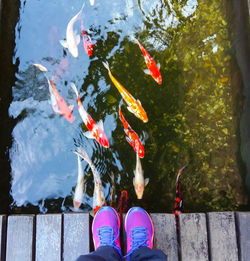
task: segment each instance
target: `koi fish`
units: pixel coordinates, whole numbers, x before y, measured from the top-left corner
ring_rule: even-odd
[[[144,157],[144,147],[139,138],[137,134],[131,127],[125,119],[123,115],[120,106],[119,111],[119,113],[120,119],[123,124],[124,128],[124,130],[127,136],[126,139],[129,144],[133,147],[135,152],[138,153],[139,157],[142,158]]]
[[[123,190],[121,193],[121,194],[118,205],[117,211],[119,215],[120,219],[120,224],[122,224],[122,217],[125,212],[126,214],[129,208],[128,203],[128,194],[126,190]]]
[[[138,199],[142,199],[143,194],[144,190],[144,189],[148,183],[149,182],[149,178],[144,179],[143,171],[142,168],[139,156],[136,152],[136,170],[135,168],[134,173],[135,177],[133,179],[133,183],[135,191],[136,194]]]
[[[86,53],[90,56],[91,56],[93,52],[93,48],[95,44],[93,44],[91,38],[84,29],[83,25],[83,21],[82,19],[81,24],[82,36],[84,49]]]
[[[94,178],[94,185],[93,202],[93,206],[94,214],[104,205],[106,204],[101,180],[100,176],[96,168],[84,149],[81,147],[80,146],[80,151],[76,151],[75,153],[85,160],[89,165],[92,171]]]
[[[108,62],[103,62],[104,67],[108,70],[109,76],[112,81],[120,93],[123,99],[124,99],[128,106],[127,107],[128,110],[144,122],[148,122],[148,118],[146,113],[142,106],[140,101],[137,98],[137,100],[120,84],[114,77],[111,73]]]
[[[74,105],[72,105],[68,106],[64,100],[60,95],[55,87],[54,82],[53,80],[49,80],[47,76],[46,77],[46,73],[45,76],[47,80],[49,86],[49,90],[50,94],[52,107],[55,112],[56,113],[60,114],[66,118],[70,123],[72,123],[74,119],[73,118],[72,112],[74,107]],[[39,69],[44,72],[44,73],[47,72],[47,68],[40,64],[32,64],[35,66]]]
[[[84,176],[81,161],[80,156],[75,152],[73,153],[76,153],[78,160],[78,173],[77,184],[75,190],[73,201],[74,209],[78,210],[81,204],[83,199],[84,189]]]
[[[183,170],[186,168],[186,164],[185,166],[181,168],[178,172],[178,173],[176,181],[176,191],[175,202],[173,212],[175,214],[176,224],[176,228],[179,229],[179,214],[184,212],[183,203],[183,196],[181,190],[181,184],[180,179],[182,175]]]
[[[60,40],[61,45],[65,48],[67,48],[74,58],[78,57],[78,45],[80,42],[80,35],[77,34],[73,27],[74,27],[75,22],[79,19],[82,13],[85,3],[86,2],[84,2],[80,10],[69,22],[67,26],[66,33],[66,40]]]
[[[75,93],[76,93],[78,106],[78,110],[83,121],[89,131],[83,134],[88,138],[95,139],[100,145],[106,148],[110,147],[109,146],[109,142],[107,137],[103,130],[104,129],[103,124],[103,122],[101,121],[97,124],[88,113],[84,109],[80,99],[79,94],[76,87],[74,83],[71,83],[71,86]]]
[[[136,38],[135,41],[139,46],[144,56],[145,62],[148,68],[148,72],[147,70],[146,73],[150,74],[153,78],[158,84],[162,84],[162,77],[158,68],[155,62],[154,61],[145,49]]]

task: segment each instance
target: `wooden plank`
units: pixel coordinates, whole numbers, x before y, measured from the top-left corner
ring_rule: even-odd
[[[150,215],[154,224],[155,231],[154,246],[155,249],[159,249],[163,251],[167,256],[167,260],[170,261],[178,261],[178,247],[176,229],[175,220],[175,216],[172,214],[153,214],[151,213]]]
[[[36,222],[36,261],[42,261],[46,260],[53,261],[61,261],[61,242],[62,230],[61,232],[62,226],[62,215],[60,214],[48,214],[44,215],[37,215]]]
[[[238,235],[240,255],[240,261],[244,261],[250,259],[250,212],[237,212],[236,215],[238,227]]]
[[[180,232],[180,245],[182,261],[209,261],[208,245],[207,232],[206,219],[206,215],[201,213],[195,213],[193,214],[182,214],[179,216]]]
[[[0,247],[1,245],[0,250],[0,260],[5,260],[6,254],[6,222],[7,218],[6,215],[0,215]]]
[[[236,236],[235,217],[233,212],[216,212],[212,213],[208,213],[208,224],[209,244],[211,257],[210,261],[234,261],[238,260],[238,252]]]
[[[89,245],[90,240],[89,235],[90,235],[89,226],[90,219],[89,217],[89,213],[72,213],[68,214],[64,214],[64,232],[63,241],[64,239],[63,246],[63,260],[75,260],[81,255],[86,254],[90,252],[90,243]]]
[[[6,256],[6,261],[18,261],[23,260],[28,261],[32,261],[33,255],[33,244],[34,218],[33,214],[28,216],[8,216],[7,233]]]

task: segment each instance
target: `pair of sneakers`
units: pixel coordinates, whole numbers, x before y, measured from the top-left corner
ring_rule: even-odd
[[[143,209],[139,207],[133,207],[127,212],[125,220],[125,229],[127,237],[127,253],[126,257],[128,257],[137,249],[144,246],[152,249],[153,243],[154,232],[154,228],[152,220],[148,213]],[[105,206],[100,208],[96,214],[93,221],[92,228],[93,238],[95,250],[101,246],[110,246],[116,249],[121,256],[122,256],[120,241],[120,220],[118,214],[113,207]]]

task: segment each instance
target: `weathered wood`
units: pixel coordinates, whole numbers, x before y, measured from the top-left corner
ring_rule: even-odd
[[[206,218],[205,214],[193,213],[195,214],[182,214],[179,216],[180,232],[180,246],[182,261],[209,261],[208,244],[207,233]]]
[[[155,231],[154,246],[155,249],[159,249],[161,250],[167,255],[168,261],[178,261],[178,247],[176,231],[175,220],[175,216],[172,214],[150,214],[151,217],[154,224]]]
[[[215,212],[213,213],[208,213],[208,225],[209,243],[211,257],[211,261],[238,261],[238,252],[236,236],[235,217],[233,212]]]
[[[62,224],[62,215],[60,214],[48,214],[44,215],[37,215],[36,222],[36,261],[42,261],[46,260],[53,261],[61,261],[61,244],[62,230],[61,232]]]
[[[0,215],[0,247],[1,245],[0,250],[0,260],[5,260],[6,254],[6,247],[5,249],[6,245],[6,221],[7,217],[4,215]]]
[[[33,234],[34,218],[33,214],[28,216],[8,216],[7,233],[6,256],[6,261],[18,261],[23,260],[28,261],[32,261],[33,255]]]
[[[89,235],[90,235],[89,226],[90,219],[88,213],[72,213],[70,214],[64,214],[64,230],[63,228],[64,233],[63,240],[64,240],[63,247],[63,260],[72,261],[76,260],[77,257],[81,255],[86,254],[90,252],[90,243],[89,245],[90,240]]]
[[[239,243],[240,261],[250,260],[250,212],[238,212],[240,213],[236,213],[237,222],[238,226],[238,239]]]

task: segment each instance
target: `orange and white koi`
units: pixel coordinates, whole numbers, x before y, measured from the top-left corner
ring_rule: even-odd
[[[143,171],[140,160],[139,156],[136,152],[136,169],[134,170],[134,174],[133,183],[135,191],[136,194],[138,199],[142,199],[144,191],[145,188],[149,181],[149,178],[144,179]]]
[[[67,26],[66,33],[66,40],[60,40],[61,45],[65,48],[67,48],[74,58],[78,57],[78,45],[80,42],[80,35],[77,34],[75,30],[74,32],[74,26],[75,22],[79,19],[82,13],[85,3],[86,2],[84,2],[80,10],[69,22]]]
[[[146,73],[150,74],[153,78],[158,84],[162,84],[162,77],[158,68],[156,64],[152,58],[146,50],[140,43],[136,38],[135,41],[139,46],[144,56],[145,62],[147,66],[149,71],[147,72],[146,70]]]
[[[95,45],[94,43],[93,45],[91,38],[84,29],[83,24],[83,19],[81,22],[81,26],[82,36],[84,49],[87,55],[88,54],[90,56],[91,56],[93,52],[93,48]]]
[[[99,174],[96,168],[86,152],[82,147],[80,147],[80,151],[76,151],[77,156],[78,155],[86,161],[89,165],[92,171],[94,178],[94,186],[93,201],[93,205],[94,215],[98,210],[100,208],[106,204],[103,189],[101,179]]]
[[[142,106],[140,101],[137,98],[137,100],[120,84],[115,78],[112,74],[110,70],[108,62],[103,62],[104,67],[108,70],[109,76],[112,81],[121,95],[123,99],[124,99],[128,106],[127,107],[128,110],[144,122],[148,122],[148,118],[146,113]]]
[[[97,124],[92,118],[86,111],[83,107],[82,103],[80,99],[79,94],[76,87],[74,83],[71,83],[71,86],[75,93],[76,93],[78,106],[78,110],[83,121],[89,131],[83,134],[88,138],[95,139],[100,145],[106,148],[109,148],[109,142],[107,137],[105,133],[104,132],[103,122],[101,121]]]
[[[64,100],[60,95],[55,87],[54,80],[49,80],[45,73],[46,72],[48,71],[46,67],[40,64],[32,64],[35,66],[39,69],[44,72],[46,78],[49,86],[49,90],[50,94],[52,107],[55,112],[62,115],[63,116],[71,123],[72,123],[74,119],[72,113],[72,111],[74,107],[73,105],[68,106]]]
[[[84,193],[84,176],[81,161],[80,156],[75,152],[73,153],[76,153],[78,161],[78,173],[77,184],[75,190],[73,201],[74,209],[78,210],[82,202]]]
[[[121,106],[119,109],[119,113],[120,119],[124,127],[124,130],[127,136],[126,139],[129,144],[133,147],[135,152],[138,153],[139,157],[142,158],[144,157],[144,147],[139,137],[135,131],[133,130],[129,124],[125,119],[123,113],[122,115]]]

